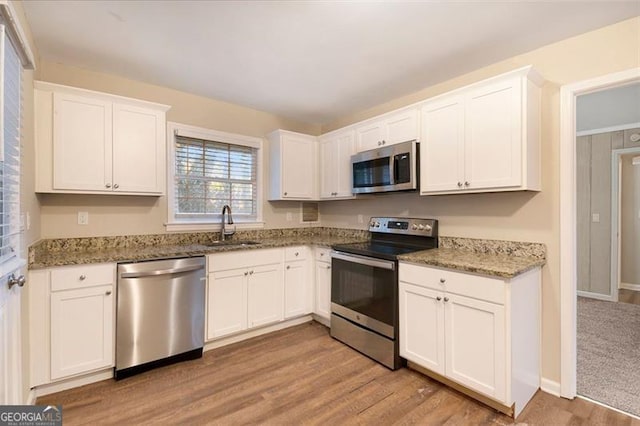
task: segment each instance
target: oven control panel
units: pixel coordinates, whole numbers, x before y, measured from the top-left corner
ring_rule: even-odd
[[[410,218],[384,217],[372,217],[369,223],[369,231],[374,232],[393,233],[397,234],[418,235],[434,237],[437,237],[438,233],[438,221],[434,219]]]

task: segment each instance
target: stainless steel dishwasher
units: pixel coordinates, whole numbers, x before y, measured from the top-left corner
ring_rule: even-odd
[[[116,318],[116,357],[115,378],[119,379],[163,365],[183,360],[201,358],[204,340],[205,284],[205,257],[200,257],[141,262],[118,265],[117,311]]]

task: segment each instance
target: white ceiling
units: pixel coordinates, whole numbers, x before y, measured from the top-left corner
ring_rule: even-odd
[[[344,2],[278,1],[262,2],[232,1],[51,1],[30,0],[23,3],[41,59],[126,77],[251,107],[307,122],[323,124],[344,115],[368,108],[495,62],[559,40],[635,16],[640,15],[640,1],[560,1],[382,2],[354,1]]]

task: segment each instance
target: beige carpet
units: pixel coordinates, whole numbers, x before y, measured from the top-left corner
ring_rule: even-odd
[[[640,305],[608,302],[578,297],[577,328],[577,390],[579,394],[640,417]]]

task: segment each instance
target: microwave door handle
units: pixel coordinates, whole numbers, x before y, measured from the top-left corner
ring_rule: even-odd
[[[397,180],[396,171],[396,165],[397,161],[395,155],[391,155],[390,158],[390,184],[394,186]]]

